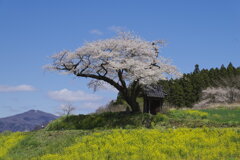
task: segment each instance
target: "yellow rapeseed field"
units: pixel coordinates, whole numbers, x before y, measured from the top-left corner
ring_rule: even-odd
[[[23,133],[17,132],[15,133],[14,133],[6,135],[1,135],[0,133],[0,159],[5,159],[2,157],[6,157],[5,156],[11,148],[12,148],[20,141],[26,136],[22,134]]]
[[[84,136],[77,139],[75,144],[64,149],[64,152],[56,154],[47,154],[41,157],[35,158],[35,160],[108,160],[172,160],[170,159],[179,160],[236,160],[240,159],[240,133],[239,129],[227,128],[198,128],[194,129],[186,128],[180,128],[176,129],[146,129],[124,130],[119,129],[107,131],[102,131],[96,132],[91,135]]]

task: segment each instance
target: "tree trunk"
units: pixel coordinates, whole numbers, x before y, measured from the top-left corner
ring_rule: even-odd
[[[130,106],[133,113],[141,112],[140,107],[137,101],[136,102],[136,98],[132,99],[131,100],[131,101],[127,103],[130,105]]]
[[[137,95],[133,94],[127,95],[125,93],[124,98],[130,107],[132,112],[134,113],[141,112],[140,107],[137,101]]]

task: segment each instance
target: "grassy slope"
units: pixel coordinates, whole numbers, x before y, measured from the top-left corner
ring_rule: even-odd
[[[176,127],[189,127],[193,128],[206,126],[207,127],[240,127],[240,108],[228,109],[221,108],[219,109],[195,110],[171,110],[165,114],[159,114],[155,116],[152,116],[148,114],[144,114],[140,113],[139,114],[121,113],[106,113],[100,114],[71,116],[67,118],[63,117],[53,122],[47,126],[46,130],[55,130],[78,129],[96,129],[96,128],[100,129],[125,128],[127,129],[131,128],[152,127],[160,126],[169,128]]]
[[[15,146],[10,150],[7,157],[14,160],[25,160],[29,158],[30,157],[39,157],[42,155],[49,153],[55,153],[62,152],[64,148],[69,146],[73,144],[74,143],[76,138],[87,134],[90,134],[92,132],[82,131],[54,131],[50,132],[44,131],[38,131],[36,132],[21,133],[26,137],[22,140]],[[2,158],[5,159],[6,157]]]
[[[190,110],[172,110],[165,114],[160,114],[156,116],[142,115],[135,115],[129,116],[128,114],[120,113],[97,115],[91,115],[91,117],[80,117],[86,119],[78,123],[79,117],[70,117],[67,121],[59,120],[58,125],[62,125],[65,127],[70,124],[70,129],[74,129],[76,124],[80,127],[89,125],[94,128],[99,123],[98,127],[102,130],[90,130],[42,131],[11,134],[13,133],[4,133],[0,134],[0,160],[27,160],[34,157],[37,159],[40,157],[51,160],[60,159],[65,156],[64,160],[71,156],[82,154],[82,156],[87,155],[91,155],[89,159],[97,155],[101,157],[103,155],[107,156],[111,155],[115,158],[121,155],[115,155],[114,148],[128,147],[129,152],[122,151],[121,156],[133,159],[134,152],[138,152],[134,155],[139,158],[144,151],[145,160],[152,156],[157,159],[165,157],[167,160],[170,157],[176,159],[190,159],[189,156],[199,155],[201,159],[216,159],[216,157],[229,160],[240,159],[240,155],[239,151],[240,145],[240,132],[239,128],[240,124],[240,108],[230,109],[219,108],[221,109],[209,109],[200,111]],[[165,144],[164,152],[160,151],[155,152],[154,148],[144,147],[150,140],[145,138],[145,131],[149,138],[150,138],[162,133],[165,138],[158,142],[153,142],[146,146],[154,146],[158,148]],[[142,122],[149,119],[151,120],[150,124],[152,128],[161,128],[159,129],[141,129],[143,126]],[[176,130],[168,129],[174,127],[202,127],[204,128],[193,129],[187,128],[183,133],[181,128]],[[102,155],[96,151],[93,146],[103,148],[107,146],[111,148],[105,148]],[[110,140],[123,140],[119,146],[114,146]],[[112,127],[115,128],[140,128],[138,129],[116,130],[108,129]],[[217,129],[205,127],[235,127],[231,129],[218,128]],[[178,146],[173,147],[168,143],[177,144],[181,147],[179,149]],[[205,154],[214,155],[212,158],[207,158]],[[100,127],[102,125],[108,125],[106,130]],[[87,145],[88,146],[81,149],[81,145]],[[171,152],[177,152],[173,156]],[[162,157],[157,154],[161,152]],[[169,143],[163,140],[168,139]],[[197,138],[196,135],[203,136]],[[53,126],[57,125],[55,121]],[[138,149],[143,147],[144,150]],[[125,141],[124,138],[129,137]],[[135,147],[138,151],[134,151]],[[83,144],[82,139],[85,139]],[[208,148],[210,152],[206,149],[203,148]],[[90,149],[94,152],[89,152]],[[81,153],[78,153],[80,149]],[[192,159],[198,159],[196,157]]]

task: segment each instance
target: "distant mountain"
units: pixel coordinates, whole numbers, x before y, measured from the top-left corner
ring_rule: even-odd
[[[31,110],[26,112],[12,116],[3,118],[0,118],[0,132],[7,130],[15,132],[18,131],[29,131],[40,128],[43,126],[44,126],[54,119],[58,118],[58,117],[52,114],[47,113],[37,110]]]

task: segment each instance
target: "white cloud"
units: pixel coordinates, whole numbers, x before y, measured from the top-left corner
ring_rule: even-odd
[[[101,30],[94,29],[89,32],[92,34],[99,35],[103,35],[103,32],[99,31]]]
[[[34,91],[35,89],[33,86],[29,85],[24,85],[12,86],[0,85],[0,92],[12,92],[27,91]]]
[[[49,97],[55,100],[65,102],[70,102],[87,101],[96,101],[101,99],[103,98],[95,94],[89,94],[82,91],[81,90],[73,91],[66,89],[61,89],[63,90],[52,91],[48,92]]]
[[[111,85],[107,83],[104,85],[104,89],[105,89],[112,92],[116,93],[120,92],[118,90]]]
[[[75,105],[76,109],[76,112],[83,114],[85,114],[94,113],[96,110],[97,109],[101,106],[103,106],[103,103],[97,102],[86,102],[81,104]]]
[[[110,30],[116,32],[124,31],[127,30],[126,27],[118,26],[112,26],[108,28]]]
[[[84,103],[81,107],[77,107],[79,108],[88,109],[95,110],[101,106],[101,104],[100,103],[86,102],[88,103]]]

